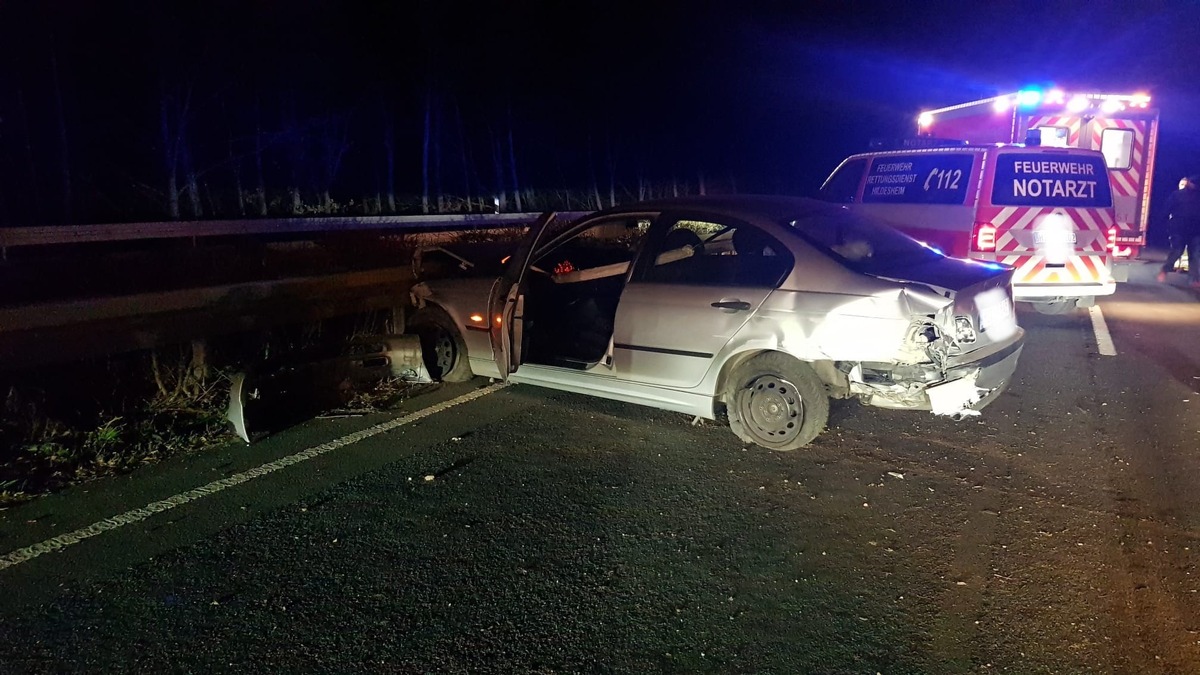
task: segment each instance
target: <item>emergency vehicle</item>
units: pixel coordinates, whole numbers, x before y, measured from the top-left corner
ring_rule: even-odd
[[[1105,155],[1095,150],[1016,144],[977,145],[917,138],[905,145],[943,145],[939,147],[876,151],[850,156],[837,167],[821,188],[820,197],[877,219],[947,255],[1013,266],[1012,288],[1014,300],[1030,302],[1042,313],[1058,313],[1093,304],[1095,297],[1114,293],[1116,287],[1111,251],[1114,245],[1116,219]]]
[[[1095,93],[1080,91],[1027,89],[1017,92],[922,112],[918,118],[918,135],[966,140],[972,144],[1019,143],[1034,139],[1043,147],[1080,148],[1098,150],[1104,155],[1110,175],[1117,222],[1113,253],[1118,258],[1136,258],[1145,241],[1158,135],[1159,111],[1150,107],[1151,97],[1143,93],[1127,94]]]

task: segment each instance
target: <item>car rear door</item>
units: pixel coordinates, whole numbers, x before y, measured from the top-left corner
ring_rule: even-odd
[[[555,219],[555,213],[547,212],[538,218],[507,263],[504,274],[494,282],[489,296],[490,338],[494,359],[503,380],[510,373],[516,371],[521,362],[522,331],[524,315],[524,306],[530,260],[533,253],[547,237],[547,232]]]
[[[639,258],[632,277],[623,292],[614,323],[614,374],[621,379],[682,389],[697,386],[714,362],[716,356],[792,269],[792,256],[782,244],[751,224],[692,214],[664,214],[658,221],[658,227]]]

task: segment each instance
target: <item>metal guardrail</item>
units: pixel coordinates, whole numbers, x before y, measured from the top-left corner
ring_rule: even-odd
[[[242,219],[217,221],[172,221],[123,224],[0,228],[0,252],[7,253],[7,249],[17,247],[160,239],[213,237],[218,236],[283,234],[375,230],[440,230],[509,227],[532,223],[541,213],[467,214],[440,214],[436,215]],[[590,212],[559,212],[561,217],[572,219],[585,215]]]
[[[258,329],[297,320],[316,320],[371,310],[394,309],[405,305],[412,272],[406,267],[367,270],[205,287],[201,286],[158,292],[56,301],[0,308],[0,370],[22,368],[151,347],[208,336]],[[0,247],[7,257],[7,248],[163,239],[366,231],[411,231],[438,236],[460,230],[510,228],[534,222],[542,213],[508,213],[405,216],[341,217],[152,222],[127,224],[0,228]],[[573,221],[591,212],[558,212],[560,218]]]
[[[393,309],[406,305],[413,276],[409,269],[394,268],[162,292],[0,309],[0,370],[26,368],[240,332],[257,330],[292,321],[312,321],[378,309]]]

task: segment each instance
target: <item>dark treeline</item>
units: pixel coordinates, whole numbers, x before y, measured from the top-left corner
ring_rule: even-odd
[[[56,2],[4,7],[0,43],[0,225],[17,225],[305,214],[374,214],[557,207],[584,208],[635,198],[736,187],[718,146],[704,139],[718,133],[700,105],[667,104],[654,84],[669,75],[670,63],[645,58],[664,48],[645,39],[581,42],[527,24],[529,13],[447,7],[439,3],[346,4],[330,2]],[[631,59],[648,64],[642,73],[629,74]]]
[[[582,208],[642,197],[706,190],[812,194],[841,158],[866,148],[870,139],[911,135],[918,111],[1038,84],[1151,93],[1164,112],[1159,167],[1171,176],[1195,172],[1196,59],[1188,59],[1200,29],[1189,8],[1131,13],[1108,10],[1065,20],[1053,3],[1024,12],[947,2],[896,13],[894,3],[771,3],[609,0],[481,2],[462,0],[15,0],[0,0],[0,225],[330,213],[418,213],[428,210]],[[1028,34],[1020,49],[1001,49],[960,26],[986,24],[995,35]]]

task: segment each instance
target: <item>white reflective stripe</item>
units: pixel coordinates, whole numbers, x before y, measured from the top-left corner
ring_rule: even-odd
[[[1013,213],[1016,211],[1016,207],[1007,206],[1000,211],[993,220],[993,224],[998,227],[1007,222],[1008,219],[1012,217]]]
[[[1116,350],[1101,309],[1099,305],[1093,305],[1088,309],[1096,338],[1097,349],[1100,354],[1106,356],[1117,356]]]
[[[1132,177],[1127,175],[1128,172],[1116,172],[1111,174],[1113,177],[1113,181],[1120,189],[1119,194],[1126,196],[1136,194],[1136,185]]]
[[[154,515],[313,458],[430,416],[454,406],[471,401],[492,393],[508,385],[502,382],[490,385],[455,398],[296,453],[230,476],[94,523],[90,525],[11,552],[0,557],[0,571],[30,560],[49,552],[59,551],[96,535],[144,520]]]
[[[1083,220],[1088,229],[1099,229],[1099,225],[1093,217],[1089,209],[1076,209],[1072,212],[1079,215],[1080,219]]]
[[[1043,214],[1043,209],[1036,207],[1029,207],[1027,211],[1021,215],[1016,222],[1012,225],[1010,229],[1024,229],[1036,218]]]

